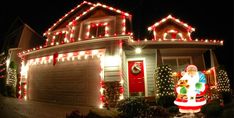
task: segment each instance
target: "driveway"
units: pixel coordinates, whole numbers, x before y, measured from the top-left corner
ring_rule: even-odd
[[[63,105],[48,103],[32,101],[28,101],[20,100],[19,99],[6,97],[0,96],[0,117],[3,118],[65,118],[67,113],[69,113],[73,110],[75,110],[79,109],[82,113],[87,114],[90,108],[91,107],[80,107],[67,105]]]

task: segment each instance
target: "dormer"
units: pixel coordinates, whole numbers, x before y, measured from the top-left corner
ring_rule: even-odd
[[[170,40],[175,41],[183,41],[192,40],[191,35],[192,32],[196,30],[195,29],[187,24],[174,17],[170,15],[169,15],[165,18],[164,18],[161,20],[152,25],[153,26],[148,27],[148,31],[152,31],[153,33],[153,40],[168,41]]]

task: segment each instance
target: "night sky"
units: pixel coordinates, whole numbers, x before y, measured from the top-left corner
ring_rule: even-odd
[[[233,15],[234,17],[233,8],[233,0],[222,0],[221,2],[217,0],[209,0],[209,2],[204,2],[204,0],[161,0],[118,0],[99,0],[99,2],[104,4],[109,5],[127,12],[133,15],[133,23],[134,35],[138,38],[145,38],[149,34],[147,31],[147,27],[162,19],[170,14],[175,17],[187,23],[197,30],[191,34],[193,38],[224,39],[224,47],[219,47],[216,51],[216,55],[218,60],[220,64],[225,66],[228,71],[229,76],[233,79],[233,52],[234,48],[233,37]],[[0,25],[0,38],[1,44],[6,34],[13,29],[9,29],[12,23],[17,17],[27,24],[40,34],[44,32],[63,15],[82,2],[84,1],[79,0],[59,0],[53,1],[45,0],[17,1],[9,0],[5,3],[1,3],[0,10],[0,16],[1,20]],[[95,3],[98,1],[96,0],[86,0]]]

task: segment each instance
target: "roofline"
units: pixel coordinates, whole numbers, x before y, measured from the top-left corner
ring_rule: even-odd
[[[193,26],[190,26],[182,21],[176,18],[169,14],[168,16],[164,18],[159,21],[148,27],[148,31],[150,31],[157,27],[158,26],[162,23],[163,23],[170,19],[177,23],[178,23],[189,30],[191,32],[195,31],[195,28],[191,27]]]
[[[34,47],[33,51],[31,48],[31,50],[23,51],[18,54],[20,58],[21,57],[26,56],[31,54],[36,53],[43,51],[49,50],[57,48],[61,48],[69,46],[78,45],[92,43],[107,41],[122,40],[128,40],[132,37],[128,35],[124,35],[122,36],[112,37],[96,38],[91,39],[93,40],[88,40],[76,42],[64,44],[55,46],[48,47],[42,48],[42,46],[40,46],[41,48],[37,50]]]
[[[55,27],[56,27],[58,23],[62,22],[63,20],[69,16],[70,16],[71,13],[75,11],[75,10],[79,8],[85,4],[91,5],[91,7],[89,9],[82,13],[70,22],[69,23],[68,25],[72,24],[73,21],[77,21],[79,19],[83,16],[87,14],[87,13],[100,6],[101,7],[106,8],[104,9],[108,9],[112,11],[116,12],[120,14],[122,14],[126,16],[131,16],[130,14],[121,10],[108,6],[104,4],[102,4],[98,2],[95,4],[90,2],[84,1],[80,4],[76,6],[78,7],[72,9],[72,10],[67,13],[55,23],[42,35],[45,35]]]
[[[43,39],[43,36],[42,36],[33,29],[28,25],[24,23],[24,27],[25,26],[28,28],[35,34],[40,38]]]
[[[206,41],[201,40],[199,41],[197,40],[193,41],[195,40],[189,41],[159,41],[149,40],[137,41],[129,40],[128,43],[130,45],[166,45],[166,44],[170,45],[174,44],[172,45],[203,45],[218,46],[223,46],[223,41],[221,40],[222,41],[218,41],[214,40],[212,41],[204,40]]]

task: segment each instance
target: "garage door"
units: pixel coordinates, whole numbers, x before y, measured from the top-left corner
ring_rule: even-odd
[[[28,92],[28,96],[30,100],[43,101],[63,104],[67,104],[85,106],[98,106],[100,103],[99,94],[100,96],[100,61],[97,57],[96,59],[91,58],[89,59],[83,59],[81,60],[58,62],[54,67],[52,63],[46,64],[31,65],[29,71],[28,81],[29,85]]]

